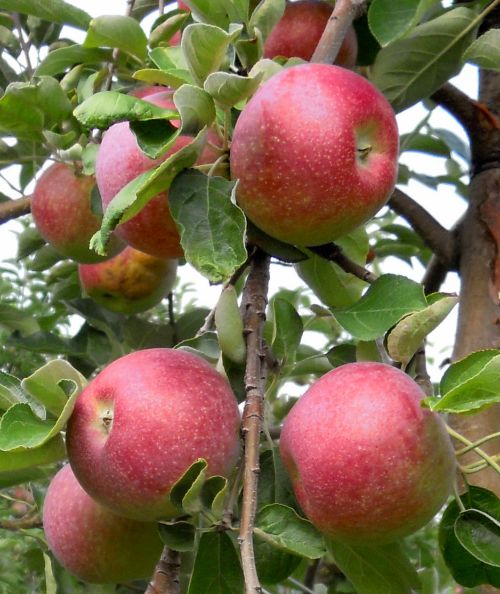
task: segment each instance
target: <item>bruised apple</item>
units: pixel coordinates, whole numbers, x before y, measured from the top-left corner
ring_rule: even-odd
[[[232,178],[239,180],[236,189],[237,201],[250,220],[269,235],[288,243],[304,246],[324,244],[348,233],[371,218],[389,199],[396,181],[399,137],[394,112],[385,97],[368,81],[354,72],[338,66],[322,64],[304,64],[283,70],[263,84],[244,108],[236,124],[232,140],[230,161]]]
[[[75,477],[70,466],[66,465],[53,478],[47,491],[43,511],[43,524],[48,546],[60,563],[69,571],[84,581],[98,583],[109,583],[126,582],[151,576],[162,550],[162,544],[155,524],[136,521],[116,515],[93,500],[82,488]]]
[[[197,459],[204,458],[208,464],[208,474],[228,476],[236,462],[239,452],[239,434],[240,418],[237,402],[226,380],[205,361],[196,355],[181,350],[159,348],[137,351],[114,361],[96,376],[79,396],[68,425],[67,436],[68,457],[77,478],[87,492],[99,502],[119,514],[140,520],[149,521],[172,517],[180,513],[169,500],[170,490],[174,484]]]
[[[418,385],[402,371],[381,363],[364,362],[342,365],[317,380],[292,409],[285,421],[281,435],[280,448],[284,464],[290,475],[298,502],[306,515],[319,530],[334,539],[361,544],[395,541],[427,524],[445,502],[452,489],[455,475],[455,455],[443,422],[436,413],[420,406],[424,394]]]

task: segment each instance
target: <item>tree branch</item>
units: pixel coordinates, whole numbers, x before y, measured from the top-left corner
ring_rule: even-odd
[[[330,17],[320,40],[311,59],[312,63],[320,63],[333,64],[348,30],[351,25],[353,20],[361,11],[367,0],[337,0],[333,11]]]
[[[377,276],[368,270],[348,258],[343,252],[341,247],[334,243],[330,243],[317,246],[308,247],[309,250],[323,258],[335,263],[346,272],[352,274],[363,281],[371,284],[377,280]]]
[[[474,133],[475,121],[475,112],[476,108],[474,100],[454,86],[453,84],[447,82],[430,96],[433,101],[442,107],[452,115],[463,127],[470,137]]]
[[[21,198],[0,203],[0,224],[29,213],[31,210],[31,197],[27,197]]]
[[[264,402],[263,369],[264,356],[262,335],[265,318],[269,277],[269,256],[260,250],[256,250],[253,257],[250,270],[243,293],[244,323],[247,354],[245,378],[246,401],[243,415],[242,428],[244,443],[243,498],[242,502],[239,537],[246,594],[254,594],[262,591],[256,571],[253,544],[253,532],[257,501],[257,488],[259,471],[259,445],[262,428]]]
[[[0,519],[0,528],[5,530],[14,531],[35,528],[42,527],[42,521],[40,515],[36,513],[32,515],[27,515],[21,518],[15,519],[5,519],[7,518]]]
[[[180,553],[172,550],[165,546],[160,559],[155,569],[154,575],[144,594],[180,594]]]

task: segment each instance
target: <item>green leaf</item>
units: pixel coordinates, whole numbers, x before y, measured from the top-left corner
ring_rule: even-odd
[[[0,303],[0,326],[12,331],[18,331],[25,335],[29,335],[39,330],[38,322],[34,319],[32,313],[18,309],[7,304]]]
[[[169,194],[169,201],[172,215],[180,230],[181,242],[187,260],[202,274],[214,282],[220,282],[229,278],[246,259],[247,255],[244,242],[245,226],[245,218],[243,212],[231,201],[235,183],[219,177],[208,177],[197,171],[186,171],[177,177],[172,184]]]
[[[396,41],[380,51],[377,55],[372,73],[372,81],[387,97],[397,112],[404,110],[421,99],[430,95],[460,70],[462,63],[462,54],[469,44],[474,33],[474,29],[479,23],[479,19],[474,11],[467,8],[459,7],[451,10],[442,15],[415,28],[409,37]]]
[[[52,565],[52,560],[49,554],[45,551],[43,551],[44,566],[45,584],[45,594],[57,594],[58,589],[57,584]]]
[[[284,13],[286,4],[285,0],[262,0],[253,12],[250,19],[249,26],[249,31],[253,34],[255,34],[255,28],[259,31],[264,41],[266,40],[270,32],[282,17]]]
[[[77,393],[81,392],[87,383],[85,378],[69,363],[61,359],[55,359],[47,363],[21,382],[22,388],[43,405],[56,417],[62,414],[68,400],[68,395],[61,382],[70,381],[72,387],[71,394],[76,391]]]
[[[227,532],[205,532],[201,536],[188,588],[188,594],[236,594],[244,591],[244,582],[239,558],[232,541]]]
[[[0,9],[36,16],[44,20],[61,24],[65,24],[73,26],[79,29],[86,30],[89,25],[91,18],[87,13],[61,0],[50,0],[50,3],[45,0],[0,0]]]
[[[215,324],[217,331],[217,336],[221,351],[228,358],[235,363],[240,364],[245,361],[246,351],[246,346],[243,334],[244,328],[238,304],[236,291],[233,285],[229,285],[223,289],[221,293],[215,308]]]
[[[229,26],[230,20],[225,5],[227,4],[226,0],[219,0],[217,3],[212,0],[188,0],[187,4],[196,20],[202,22],[218,26],[225,29]]]
[[[174,93],[173,98],[174,103],[181,116],[183,134],[190,135],[195,135],[203,128],[212,124],[216,116],[215,106],[213,101],[209,94],[194,85],[184,84]]]
[[[171,549],[177,551],[184,552],[193,551],[195,544],[195,540],[196,528],[191,524],[184,521],[170,522],[171,523],[161,522],[158,525],[159,533],[163,543]]]
[[[294,246],[273,238],[254,225],[251,221],[247,221],[247,235],[250,242],[255,244],[268,254],[275,257],[284,262],[296,263],[307,259],[308,257],[305,253]]]
[[[263,77],[263,72],[254,77],[246,77],[224,72],[214,72],[207,77],[204,84],[204,88],[220,106],[227,109],[248,98],[258,89]]]
[[[178,69],[170,69],[167,71],[150,68],[147,68],[136,71],[133,76],[137,80],[152,84],[156,84],[168,86],[176,89],[186,83],[192,84],[193,80],[188,70]]]
[[[238,26],[232,33],[227,33],[221,28],[211,25],[200,23],[195,23],[187,26],[183,33],[181,44],[189,68],[196,82],[202,85],[210,73],[215,72],[219,69],[226,55],[229,46],[234,40],[238,38],[242,30],[242,25]]]
[[[459,514],[461,515],[456,519],[454,528],[456,537],[465,549],[477,559],[488,565],[500,568],[500,522],[496,520],[488,514],[479,510],[473,509],[469,509]]]
[[[168,17],[152,30],[149,39],[149,44],[151,48],[153,48],[161,44],[167,43],[173,36],[176,32],[180,31],[185,22],[189,19],[189,13],[185,12],[181,12]]]
[[[377,279],[358,302],[347,308],[334,310],[334,315],[338,322],[353,336],[358,339],[368,341],[379,337],[407,314],[424,309],[427,305],[422,286],[418,283],[399,275],[386,274]]]
[[[173,146],[180,134],[180,129],[175,127],[166,120],[160,120],[157,119],[153,120],[130,122],[130,130],[135,134],[137,142],[142,152],[146,154],[151,159],[157,159]]]
[[[455,531],[456,522],[462,512],[459,507],[456,500],[452,500],[446,509],[442,517],[439,528],[439,546],[445,562],[453,577],[459,584],[471,588],[483,584],[489,584],[500,589],[500,568],[484,563],[468,551],[457,538]],[[469,486],[468,492],[460,496],[462,503],[466,509],[472,509],[485,513],[496,521],[500,521],[500,501],[495,494],[481,487]],[[483,534],[481,530],[478,537],[480,547]],[[472,543],[476,536],[472,533]]]
[[[47,56],[36,69],[35,74],[37,76],[47,75],[52,76],[62,73],[67,69],[77,64],[98,64],[102,62],[107,62],[111,60],[112,52],[101,48],[85,48],[80,45],[76,44],[71,46],[56,49],[50,52]]]
[[[331,540],[328,544],[328,549],[333,556],[336,564],[353,585],[358,594],[411,594],[415,590],[420,590],[420,582],[416,571],[407,557],[399,543],[371,546],[356,546]]]
[[[206,459],[197,459],[176,482],[173,486],[170,492],[170,501],[177,508],[182,509],[183,501],[201,475],[205,476],[207,465]]]
[[[266,450],[261,454],[259,463],[260,469],[260,476],[258,486],[258,501],[260,507],[273,503],[277,503],[285,505],[289,507],[294,507],[296,502],[290,478],[284,466],[280,455],[279,448],[273,446],[272,450]]]
[[[274,503],[265,506],[258,512],[254,532],[262,539],[290,553],[310,559],[316,559],[322,557],[325,553],[325,545],[323,537],[309,521],[301,517],[291,508],[281,504]]]
[[[20,380],[16,377],[0,370],[0,410],[6,410],[13,404],[25,401],[26,397],[22,389]]]
[[[478,38],[468,47],[463,56],[463,60],[470,62],[482,68],[500,71],[500,30],[492,28]]]
[[[396,326],[389,333],[387,339],[387,344],[388,352],[392,359],[402,363],[403,367],[407,366],[410,360],[418,349],[427,335],[435,329],[448,315],[458,302],[458,297],[441,295],[439,299],[424,309],[408,315],[398,322]]]
[[[496,351],[485,351],[475,353],[452,365],[443,378],[440,386],[441,398],[434,403],[431,409],[445,412],[464,413],[484,407],[500,401],[500,394],[498,388],[500,380],[500,353]]]
[[[401,150],[402,152],[409,151],[414,151],[426,153],[440,157],[450,157],[450,148],[443,139],[430,136],[429,133],[423,133],[413,134],[405,134],[400,136]]]
[[[294,307],[289,301],[280,298],[272,299],[271,307],[272,331],[271,348],[273,353],[282,363],[293,364],[296,352],[301,340],[303,331],[303,324],[300,316]]]
[[[128,16],[114,15],[112,16],[104,15],[95,18],[90,22],[87,34],[83,44],[84,48],[91,48],[104,46],[108,47],[117,48],[142,60],[145,60],[147,53],[147,39],[145,34],[138,22],[133,18]]]

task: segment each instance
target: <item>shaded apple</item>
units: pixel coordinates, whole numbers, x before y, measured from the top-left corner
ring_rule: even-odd
[[[277,56],[292,57],[299,57],[306,61],[310,60],[326,26],[333,9],[332,4],[319,0],[300,0],[297,2],[287,3],[283,16],[270,33],[264,44],[264,58],[273,58]],[[348,30],[334,64],[348,68],[353,68],[356,62],[358,47],[356,34],[352,25]]]
[[[169,501],[169,494],[173,485],[196,460],[202,458],[208,462],[208,474],[228,476],[238,458],[240,417],[236,400],[226,380],[205,361],[196,355],[181,350],[165,349],[148,349],[129,354],[115,361],[100,372],[78,397],[67,431],[67,446],[70,463],[79,481],[91,496],[117,513],[140,520],[153,520],[172,517],[180,513]]]
[[[263,84],[244,108],[236,124],[231,147],[231,176],[239,181],[236,192],[238,203],[251,221],[269,235],[288,243],[306,246],[326,243],[348,233],[371,218],[389,199],[396,181],[399,137],[394,112],[385,97],[367,80],[355,73],[339,66],[320,64],[305,64],[283,70]]]
[[[456,469],[454,452],[443,422],[436,413],[420,407],[424,394],[418,385],[402,371],[381,363],[362,362],[343,365],[328,373],[315,382],[293,408],[285,420],[281,435],[280,448],[284,464],[290,475],[297,499],[305,514],[318,529],[334,539],[361,544],[396,541],[425,525],[439,510],[452,490]]]
[[[140,86],[130,91],[128,94],[134,96],[138,98],[144,98],[148,96],[160,93],[165,92],[166,88],[158,85],[143,85],[145,86]]]
[[[122,252],[107,261],[95,264],[79,264],[79,276],[82,287],[87,295],[105,308],[117,313],[132,314],[145,311],[157,304],[170,292],[175,282],[177,265],[177,260],[158,258],[127,246]]]
[[[49,548],[63,567],[84,581],[95,583],[107,583],[126,582],[151,576],[162,550],[162,543],[159,536],[156,524],[141,522],[118,516],[94,501],[82,488],[75,477],[70,466],[66,464],[53,478],[47,491],[43,511],[43,526]]]
[[[46,170],[36,183],[31,202],[31,210],[35,224],[41,236],[62,255],[78,262],[89,263],[102,261],[119,252],[125,246],[113,236],[108,248],[108,254],[104,258],[88,247],[92,236],[101,227],[101,218],[92,212],[91,203],[91,194],[96,182],[93,177],[77,174],[73,168],[63,163],[55,163]]]
[[[162,158],[152,160],[140,150],[135,137],[131,131],[128,122],[120,122],[111,126],[103,137],[96,161],[96,179],[105,209],[114,197],[122,188],[139,175],[158,165],[170,156],[191,142],[192,138],[184,135],[180,136]],[[142,210],[129,220],[116,228],[116,234],[132,247],[158,257],[167,258],[176,258],[183,255],[178,232],[168,206],[168,192],[164,191],[154,197]],[[145,100],[162,107],[175,109],[171,91],[164,91],[160,93],[146,96]],[[207,145],[198,162],[207,163],[214,161],[218,155],[216,151]]]

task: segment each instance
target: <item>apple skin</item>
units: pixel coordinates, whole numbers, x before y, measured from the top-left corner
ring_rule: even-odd
[[[146,85],[135,88],[127,94],[143,99],[148,96],[164,92],[166,91],[166,87],[164,87],[157,85]]]
[[[75,477],[70,466],[66,464],[53,478],[47,491],[43,511],[43,524],[48,546],[58,560],[67,570],[86,582],[97,583],[112,583],[123,582],[150,577],[162,552],[162,543],[158,533],[156,524],[141,522],[118,516],[94,501],[82,488]]]
[[[108,253],[104,258],[89,248],[89,242],[94,233],[100,229],[101,219],[91,211],[91,193],[96,181],[92,176],[77,175],[71,167],[63,163],[55,163],[44,172],[37,182],[32,196],[31,210],[35,224],[41,236],[62,255],[78,262],[89,263],[102,261],[118,253],[124,246],[114,235],[108,247]]]
[[[161,158],[152,160],[141,151],[127,122],[119,122],[111,126],[103,137],[96,161],[96,180],[100,191],[104,210],[121,189],[136,177],[161,163],[173,154],[191,142],[193,138],[183,135],[178,137],[174,144]],[[183,255],[178,232],[168,206],[168,192],[164,191],[154,197],[142,210],[129,220],[116,228],[116,234],[128,244],[139,250],[161,258],[177,258]],[[143,99],[161,107],[175,109],[171,91],[164,91],[160,93],[145,96]],[[197,163],[209,163],[215,160],[218,156],[212,148],[207,146]]]
[[[207,461],[209,475],[228,476],[235,464],[239,454],[239,437],[240,417],[236,400],[226,380],[205,361],[196,355],[179,350],[158,348],[137,351],[120,358],[101,371],[79,396],[68,425],[67,436],[68,457],[76,476],[84,488],[93,498],[121,515],[144,521],[151,521],[175,517],[179,512],[170,502],[168,497],[172,486],[197,459],[203,458]]]
[[[133,314],[145,311],[157,304],[170,292],[175,282],[176,277],[177,261],[158,258],[127,246],[122,252],[107,261],[95,264],[79,264],[79,277],[83,290],[87,295],[105,308],[114,312],[125,314]]]
[[[385,97],[368,81],[354,72],[338,66],[321,64],[304,64],[283,70],[263,84],[244,108],[235,126],[231,149],[231,177],[239,180],[236,191],[237,201],[250,220],[269,235],[288,243],[304,246],[324,244],[348,233],[371,218],[388,201],[396,182],[399,139],[394,112]]]
[[[347,364],[332,370],[315,382],[293,408],[285,420],[280,439],[280,449],[284,464],[291,478],[297,499],[304,513],[319,530],[334,539],[355,544],[366,544],[392,542],[415,531],[427,523],[438,511],[452,491],[456,468],[454,452],[443,422],[437,414],[420,406],[424,394],[416,383],[402,371],[382,363],[363,362]]]
[[[297,2],[287,3],[284,14],[267,38],[264,45],[264,57],[273,59],[275,56],[298,57],[306,61],[310,60],[326,26],[333,9],[327,2],[315,0],[300,0]],[[356,63],[358,48],[356,33],[351,25],[348,30],[334,64],[348,68],[353,68]]]

